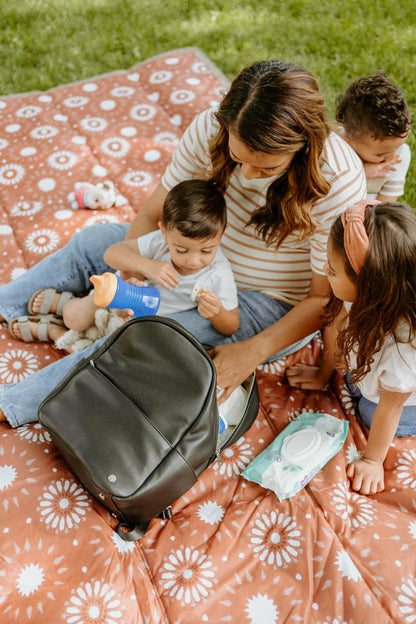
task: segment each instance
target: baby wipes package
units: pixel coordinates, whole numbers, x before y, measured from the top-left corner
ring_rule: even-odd
[[[253,460],[242,474],[243,477],[275,492],[280,501],[291,497],[304,487],[319,471],[342,447],[346,438],[348,427],[348,423],[333,416],[321,413],[308,413],[304,412],[289,424],[262,453]]]

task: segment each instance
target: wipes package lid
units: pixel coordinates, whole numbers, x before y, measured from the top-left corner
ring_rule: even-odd
[[[334,455],[342,448],[347,434],[348,426],[347,422],[327,414],[306,412],[301,414],[286,427],[264,451],[250,463],[242,475],[246,479],[257,483],[275,492],[281,501],[294,495],[305,486]]]

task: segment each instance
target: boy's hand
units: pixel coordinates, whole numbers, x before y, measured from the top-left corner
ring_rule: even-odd
[[[384,490],[384,471],[383,462],[363,457],[349,464],[347,468],[347,475],[352,483],[352,489],[364,495],[373,494]]]
[[[203,289],[197,294],[198,302],[198,311],[200,315],[204,318],[209,319],[213,317],[219,313],[222,307],[221,301],[215,293]]]
[[[372,178],[387,177],[390,171],[395,171],[396,169],[395,164],[401,163],[401,158],[397,155],[393,158],[385,162],[381,163],[373,163],[363,162],[365,173],[366,178],[368,179]]]
[[[124,321],[122,322],[126,322],[130,320],[134,317],[134,311],[131,309],[118,309],[116,312],[119,317]],[[124,281],[133,285],[141,287],[144,286],[144,282],[134,277],[129,278]]]
[[[146,277],[155,281],[162,286],[169,290],[178,286],[180,281],[179,275],[169,263],[154,260],[150,260],[146,265]]]
[[[319,390],[324,388],[328,384],[328,379],[323,378],[320,368],[316,366],[310,366],[298,363],[286,369],[286,374],[287,380],[290,386],[305,390]]]

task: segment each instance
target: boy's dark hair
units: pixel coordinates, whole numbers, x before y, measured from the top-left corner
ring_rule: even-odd
[[[163,206],[162,223],[166,229],[177,228],[184,237],[200,239],[213,237],[224,231],[227,221],[227,213],[225,200],[221,192],[209,181],[193,179],[184,181],[176,185],[168,192]]]
[[[344,128],[346,135],[350,138],[356,138],[363,135],[370,135],[377,140],[382,140],[387,137],[404,137],[408,134],[412,121],[411,114],[405,97],[399,88],[389,81],[384,71],[379,71],[373,75],[361,77],[349,85],[343,94],[339,95],[336,100],[336,119]]]

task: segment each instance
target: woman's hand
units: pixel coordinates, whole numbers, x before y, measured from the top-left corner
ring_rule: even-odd
[[[362,458],[349,464],[347,468],[347,475],[352,483],[352,489],[364,495],[375,494],[384,490],[384,471],[383,462],[362,457]]]
[[[234,390],[249,377],[256,367],[251,362],[247,341],[243,341],[245,342],[220,345],[209,351],[216,369],[217,377],[217,385],[225,391],[221,396],[220,403],[230,396],[233,390]]]

